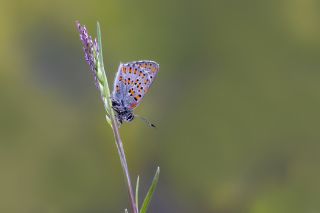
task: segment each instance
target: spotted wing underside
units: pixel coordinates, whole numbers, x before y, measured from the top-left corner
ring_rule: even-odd
[[[130,109],[133,109],[140,104],[144,96],[148,91],[154,80],[159,70],[159,64],[153,61],[138,61],[122,64],[120,64],[114,83],[113,96],[115,98],[119,101],[123,101],[124,106]]]

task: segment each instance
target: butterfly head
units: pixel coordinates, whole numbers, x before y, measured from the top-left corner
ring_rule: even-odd
[[[124,106],[122,105],[124,104],[116,100],[112,100],[112,107],[116,113],[116,114],[117,119],[121,125],[123,122],[123,121],[127,122],[131,122],[135,117],[132,111]]]
[[[120,115],[122,119],[123,120],[127,122],[131,122],[135,117],[132,111],[126,111],[121,114]]]

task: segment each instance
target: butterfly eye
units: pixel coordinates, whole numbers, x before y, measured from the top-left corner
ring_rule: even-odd
[[[129,114],[128,115],[126,120],[129,122],[133,120],[134,119],[134,115],[131,113]]]

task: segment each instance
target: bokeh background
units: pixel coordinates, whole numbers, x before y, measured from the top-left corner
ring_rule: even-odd
[[[132,123],[124,125],[121,129],[133,182],[138,174],[141,178],[141,199],[147,190],[157,166],[161,167],[160,181],[151,205],[150,212],[183,213],[272,213],[296,212],[313,213],[320,212],[320,112],[320,2],[316,0],[163,0],[159,1],[141,0],[130,1],[118,0],[67,1],[13,0],[0,0],[0,213],[91,213],[122,212],[129,206],[126,188],[111,130],[105,121],[103,107],[83,55],[80,41],[75,25],[75,19],[85,24],[91,34],[95,36],[96,20],[101,22],[105,63],[111,81],[120,62],[149,59],[159,62],[161,69],[152,89],[135,112],[158,124],[157,130],[151,129],[137,119]]]

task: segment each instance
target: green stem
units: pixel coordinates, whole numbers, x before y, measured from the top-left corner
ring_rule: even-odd
[[[107,77],[105,73],[103,61],[102,46],[101,38],[101,34],[99,22],[97,24],[97,33],[99,49],[99,64],[98,62],[99,67],[98,68],[101,73],[103,73],[104,84],[103,87],[103,91],[102,91],[104,98],[106,110],[109,114],[110,116],[111,124],[115,140],[115,143],[117,148],[121,163],[122,168],[125,175],[127,185],[128,189],[131,206],[133,213],[138,213],[138,210],[135,203],[135,199],[132,187],[129,171],[126,159],[125,153],[119,131],[118,124],[116,120],[114,112],[112,109],[112,105],[110,95],[110,91],[108,85]]]
[[[125,154],[122,141],[120,135],[119,130],[117,126],[117,122],[115,120],[113,115],[111,115],[111,121],[113,129],[113,131],[116,142],[117,147],[121,162],[124,173],[126,178],[126,182],[128,187],[129,196],[133,213],[138,213],[138,210],[135,204],[135,200],[131,182],[130,176],[128,168]]]

